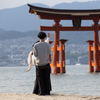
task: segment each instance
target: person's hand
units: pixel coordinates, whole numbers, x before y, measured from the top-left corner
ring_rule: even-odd
[[[50,33],[48,33],[47,35],[48,39],[50,37]]]
[[[29,72],[29,70],[25,71],[28,72]]]
[[[33,55],[33,48],[32,51],[31,55]]]

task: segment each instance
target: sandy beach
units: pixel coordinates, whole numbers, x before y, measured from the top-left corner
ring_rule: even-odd
[[[100,100],[100,96],[84,96],[74,95],[70,95],[56,94],[47,95],[43,96],[39,96],[34,94],[21,94],[7,93],[0,93],[0,100]]]

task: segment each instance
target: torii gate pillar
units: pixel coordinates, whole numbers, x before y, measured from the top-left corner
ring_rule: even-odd
[[[59,40],[58,42],[59,38],[59,24],[60,20],[54,20],[55,22],[55,34],[54,41],[53,54],[53,73],[60,73],[60,68],[57,67],[57,63],[59,62],[59,51],[57,51],[57,47],[59,46]]]
[[[90,40],[86,42],[89,43],[89,72],[94,72],[94,65],[95,67],[95,72],[100,72],[100,66],[99,62],[100,58],[99,56],[100,52],[99,39],[98,33],[99,29],[99,23],[98,25],[99,20],[95,20],[97,19],[93,20],[94,22],[94,41]],[[94,46],[93,48],[93,44],[94,42]],[[93,56],[93,52],[94,50],[94,54]],[[94,58],[94,59],[93,60],[93,58]]]
[[[92,63],[93,63],[93,50],[92,49],[94,41],[90,40],[89,40],[85,42],[89,43],[88,52],[89,50],[89,72],[94,72],[94,67]]]
[[[98,24],[99,20],[94,20],[94,54],[95,66],[95,70],[96,72],[100,72],[99,63],[99,53],[98,46],[99,48],[99,43],[98,30]]]

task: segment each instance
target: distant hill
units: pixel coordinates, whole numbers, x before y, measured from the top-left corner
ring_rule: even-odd
[[[29,12],[29,8],[27,4],[25,5],[20,7],[8,9],[0,10],[0,27],[7,30],[12,30],[24,32],[32,30],[39,30],[39,26],[41,22],[42,23],[43,22],[39,20],[38,16],[34,15],[35,14],[31,15]],[[33,4],[35,5],[43,7],[48,7],[48,6],[41,4]]]
[[[65,32],[60,32],[60,39],[68,39],[67,45],[68,44],[85,44],[87,40],[88,40],[92,39],[93,41],[93,32],[92,31],[86,32],[82,32],[78,31],[77,33],[77,31],[73,32],[67,32],[69,31]],[[37,35],[39,31],[31,31],[25,32],[11,31],[3,31],[5,32],[0,32],[0,40],[13,39],[15,39],[25,37],[32,37],[37,38]],[[50,40],[53,40],[54,42],[54,35],[55,34],[51,33]]]
[[[25,37],[32,37],[30,36],[34,37],[37,37],[37,35],[39,31],[31,31],[25,32],[11,31],[3,31],[5,32],[0,32],[0,40],[13,39],[15,39]]]
[[[8,9],[0,10],[0,28],[7,30],[12,30],[24,32],[31,30],[39,30],[39,25],[45,25],[49,26],[48,25],[52,26],[54,23],[54,21],[50,20],[51,21],[41,20],[40,21],[39,17],[33,14],[31,15],[29,12],[29,7],[26,5],[28,4],[21,6],[20,7],[12,8]],[[90,1],[88,2],[80,2],[64,3],[58,4],[52,7],[52,8],[61,9],[100,9],[100,1]],[[32,5],[43,7],[49,8],[49,6],[39,3],[35,3]],[[84,25],[90,25],[94,23],[91,21],[85,21],[81,24]],[[66,24],[66,21],[61,21],[62,26],[63,24],[67,25],[71,25],[73,24],[68,21]]]
[[[86,41],[89,40],[94,40],[93,34],[94,36],[93,31],[74,31],[76,32],[72,31],[73,32],[69,31],[65,32],[64,30],[64,32],[60,32],[60,38],[63,39],[68,39],[68,42],[66,43],[71,44],[86,44]],[[99,38],[100,38],[100,37],[99,36]]]
[[[54,6],[51,8],[64,9],[100,9],[100,0],[97,1],[97,0],[93,1],[83,2],[79,2],[65,3],[61,3]]]
[[[0,32],[4,32],[6,30],[4,30],[0,28]]]

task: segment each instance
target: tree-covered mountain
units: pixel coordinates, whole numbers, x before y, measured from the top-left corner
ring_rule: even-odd
[[[64,9],[100,9],[100,0],[95,0],[95,1],[81,2],[77,2],[77,1],[70,3],[61,3],[54,6],[51,8],[55,8],[59,9],[57,8]]]
[[[66,43],[71,44],[69,43],[74,44],[85,44],[87,40],[88,40],[92,39],[93,41],[93,32],[91,31],[86,31],[88,32],[84,31],[84,32],[79,31],[71,32],[68,31],[64,32],[60,32],[60,39],[68,39],[68,42]],[[38,35],[39,31],[31,31],[25,32],[11,31],[3,31],[5,32],[0,32],[0,40],[13,39],[21,38],[26,37],[33,37],[37,38],[37,33]],[[51,35],[50,40],[54,40],[54,33],[51,33]]]
[[[12,31],[2,31],[4,32],[0,32],[0,40],[13,39],[21,38],[26,37],[32,37],[30,36],[34,37],[37,37],[37,35],[39,31],[30,31],[26,32]]]
[[[29,12],[29,8],[27,4],[19,7],[13,8],[8,9],[0,10],[0,28],[2,28],[8,30],[12,30],[24,32],[32,30],[39,30],[40,21],[38,17],[39,16],[33,15],[35,14],[31,15]],[[48,7],[46,5],[40,4],[35,4],[34,5],[41,6]]]

